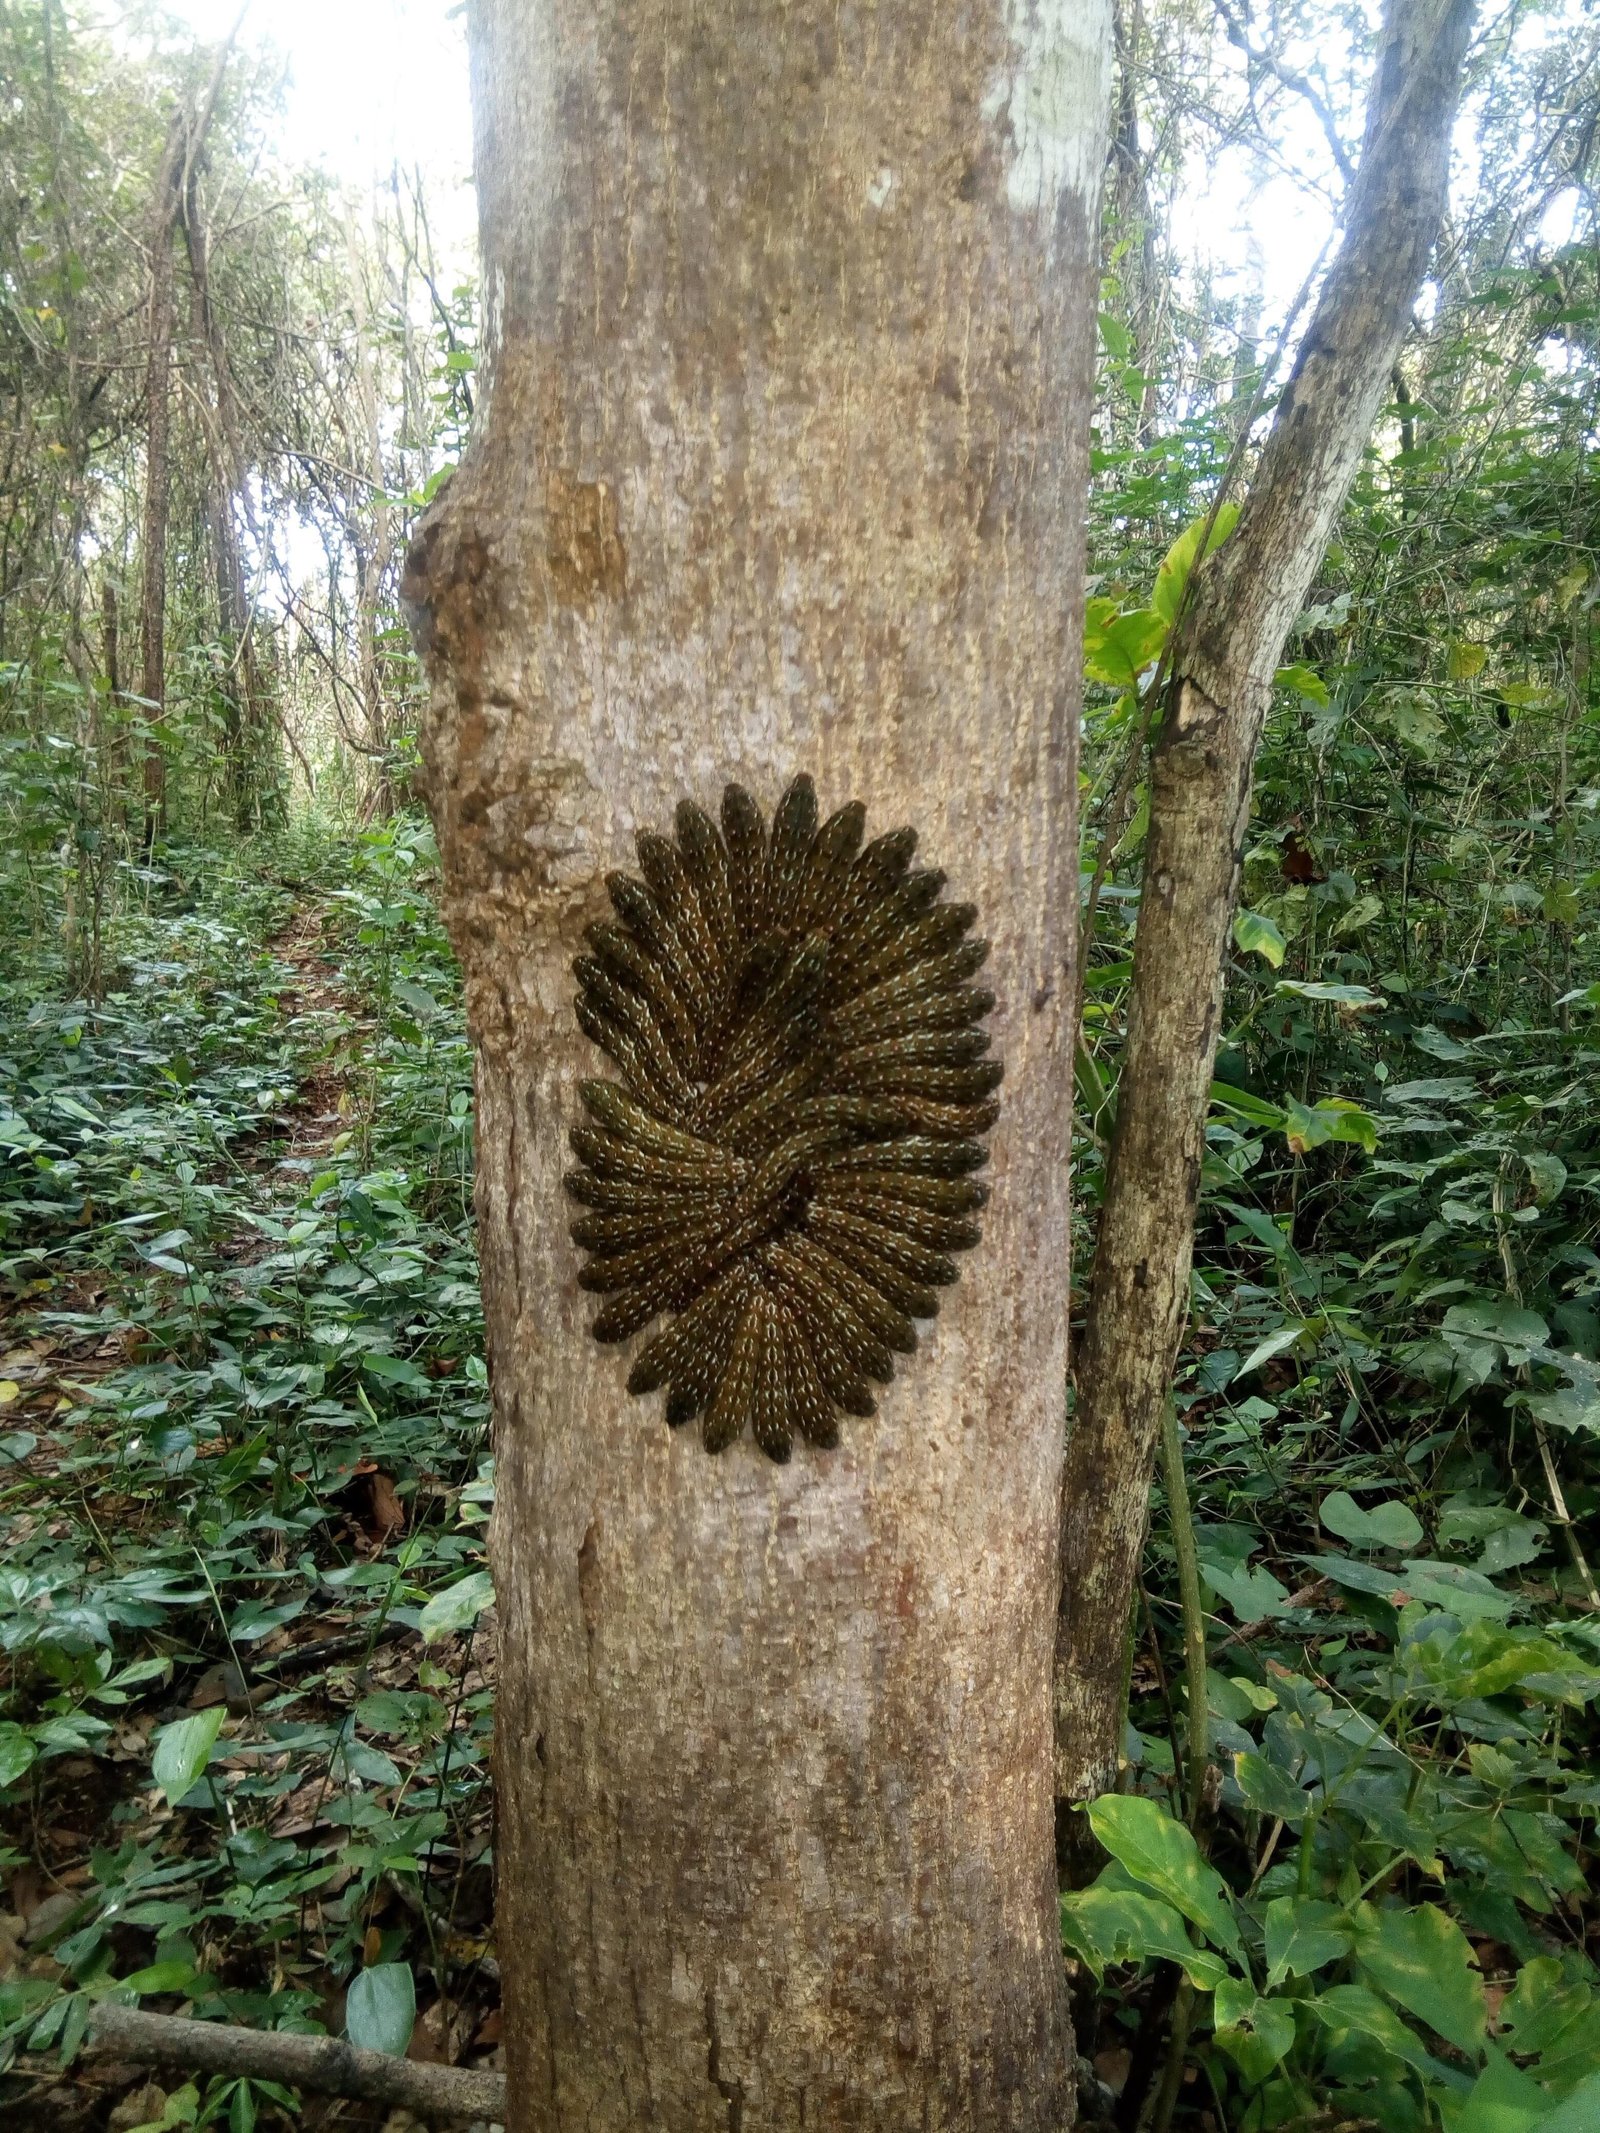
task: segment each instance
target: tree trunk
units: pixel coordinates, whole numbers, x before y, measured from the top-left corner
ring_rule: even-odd
[[[362,470],[370,486],[371,531],[355,545],[358,568],[357,607],[357,649],[368,758],[377,765],[377,783],[368,794],[364,812],[380,820],[392,812],[394,795],[387,757],[391,742],[378,637],[380,604],[394,552],[392,511],[388,503],[381,434],[372,320],[367,292],[366,265],[352,209],[347,208],[344,228],[355,333],[355,378],[361,421],[360,441]]]
[[[1229,938],[1248,820],[1253,766],[1280,656],[1324,554],[1382,402],[1443,211],[1451,134],[1473,8],[1467,0],[1388,0],[1360,170],[1348,202],[1345,238],[1308,329],[1235,533],[1196,577],[1149,771],[1149,825],[1115,1133],[1097,1239],[1064,1490],[1063,1582],[1056,1667],[1057,1788],[1063,1801],[1082,1801],[1115,1784],[1122,1746],[1126,1641],[1158,1431],[1188,1307],[1193,1231]]]
[[[1057,2128],[1070,2120],[1073,2088],[1053,1877],[1049,1686],[1063,1416],[1081,550],[1109,38],[1106,9],[896,0],[844,17],[826,0],[769,10],[711,0],[688,15],[660,0],[481,0],[471,18],[490,385],[472,448],[410,554],[406,587],[435,686],[423,744],[478,1061],[478,1203],[497,1442],[499,1898],[511,2127],[529,2129]],[[571,963],[638,831],[669,830],[684,795],[715,814],[727,781],[747,787],[766,816],[796,771],[814,774],[823,811],[864,801],[870,837],[909,823],[989,937],[994,1049],[1006,1068],[982,1239],[869,1419],[777,1465],[745,1435],[716,1456],[624,1388],[632,1359],[592,1340],[562,1185],[581,1081],[607,1064],[575,1022]]]
[[[184,201],[189,164],[202,151],[243,12],[218,50],[198,105],[181,104],[174,112],[153,187],[148,227],[151,278],[148,305],[148,347],[145,384],[145,488],[142,533],[141,616],[141,694],[146,725],[162,718],[165,707],[166,543],[171,499],[170,412],[175,280],[172,246]],[[152,842],[163,825],[166,807],[166,757],[158,737],[146,733],[143,757],[146,844]]]
[[[141,545],[141,711],[147,728],[163,716],[165,704],[166,543],[171,499],[170,438],[170,386],[174,312],[173,230],[176,222],[187,131],[187,113],[181,108],[173,113],[153,190],[149,223],[150,283],[145,400],[145,482]],[[146,732],[143,752],[144,836],[147,846],[154,841],[164,820],[166,801],[166,754],[158,736]]]

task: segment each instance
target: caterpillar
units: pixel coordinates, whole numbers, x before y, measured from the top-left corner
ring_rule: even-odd
[[[687,799],[678,805],[672,838],[646,829],[637,838],[640,873],[606,877],[615,921],[587,928],[588,951],[574,960],[576,1022],[614,1068],[614,1078],[583,1080],[565,1188],[582,1210],[569,1229],[584,1258],[579,1284],[606,1299],[590,1330],[604,1344],[650,1332],[626,1379],[630,1394],[664,1393],[671,1427],[698,1419],[705,1449],[722,1452],[748,1432],[768,1459],[787,1461],[797,1438],[823,1449],[838,1442],[840,1413],[869,1418],[877,1409],[870,1383],[887,1384],[958,1273],[955,1256],[980,1242],[981,1170],[1003,1071],[981,1026],[995,998],[972,980],[989,951],[972,933],[976,907],[944,901],[945,874],[913,865],[918,836],[907,826],[865,843],[866,809],[855,801],[821,821],[812,779],[799,775],[781,796],[769,827],[752,795],[730,783],[717,822]]]

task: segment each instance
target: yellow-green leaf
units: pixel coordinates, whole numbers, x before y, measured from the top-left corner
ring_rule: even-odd
[[[1222,504],[1212,520],[1209,516],[1193,522],[1174,542],[1160,565],[1151,601],[1152,609],[1168,628],[1177,620],[1189,578],[1201,558],[1201,541],[1205,540],[1205,555],[1214,552],[1232,534],[1239,515],[1239,505],[1230,502]]]
[[[1467,642],[1455,642],[1450,645],[1447,654],[1447,669],[1450,680],[1459,682],[1473,679],[1481,672],[1487,661],[1488,649],[1485,645]]]
[[[1273,969],[1281,967],[1286,949],[1286,942],[1280,929],[1271,919],[1242,907],[1236,914],[1233,923],[1233,936],[1236,946],[1244,953],[1259,953]]]

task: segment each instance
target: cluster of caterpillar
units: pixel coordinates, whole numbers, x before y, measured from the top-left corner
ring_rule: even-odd
[[[641,875],[607,876],[616,922],[591,925],[575,965],[577,1021],[621,1075],[579,1084],[586,1119],[569,1136],[580,1165],[564,1182],[585,1211],[571,1229],[586,1258],[578,1280],[607,1299],[591,1328],[599,1342],[622,1342],[671,1313],[635,1359],[627,1389],[641,1395],[667,1386],[666,1421],[677,1427],[698,1415],[706,1449],[725,1450],[747,1427],[770,1459],[787,1460],[796,1434],[821,1447],[837,1443],[839,1413],[873,1414],[872,1383],[886,1384],[958,1271],[952,1254],[976,1245],[986,1188],[978,1181],[1002,1070],[977,1025],[995,1003],[973,980],[988,944],[969,938],[975,907],[941,902],[944,873],[911,865],[917,834],[903,827],[864,845],[865,808],[852,802],[820,824],[812,780],[801,775],[786,789],[769,830],[748,792],[729,784],[718,824],[687,799],[677,807],[675,840],[645,831],[636,839]]]

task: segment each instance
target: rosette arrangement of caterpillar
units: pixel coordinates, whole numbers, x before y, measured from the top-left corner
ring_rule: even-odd
[[[640,874],[607,877],[615,919],[587,929],[588,952],[575,959],[577,1020],[617,1072],[579,1085],[585,1118],[570,1134],[580,1166],[564,1182],[583,1210],[571,1233],[586,1255],[579,1283],[606,1298],[591,1330],[605,1344],[653,1331],[631,1366],[629,1392],[666,1391],[666,1421],[677,1427],[697,1417],[706,1449],[725,1450],[747,1429],[770,1459],[787,1460],[796,1436],[823,1447],[837,1443],[839,1414],[873,1415],[873,1384],[887,1384],[958,1271],[954,1255],[979,1243],[980,1181],[1002,1070],[980,1025],[994,997],[973,983],[988,945],[971,937],[975,907],[944,901],[945,874],[913,864],[916,832],[902,827],[865,843],[865,808],[853,802],[819,823],[813,782],[801,775],[784,792],[769,828],[748,792],[729,784],[718,823],[687,799],[677,808],[674,838],[644,831],[637,840]]]

